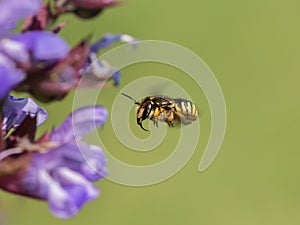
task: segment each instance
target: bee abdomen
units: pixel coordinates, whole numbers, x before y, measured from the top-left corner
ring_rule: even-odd
[[[175,110],[180,114],[187,120],[189,120],[193,121],[197,119],[198,115],[198,111],[196,107],[190,100],[184,99],[174,99],[175,105]]]

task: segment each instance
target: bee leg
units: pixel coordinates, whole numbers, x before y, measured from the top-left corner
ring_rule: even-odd
[[[174,114],[175,113],[171,112],[166,122],[167,122],[168,126],[170,127],[174,127]]]
[[[154,118],[156,119],[153,119],[153,122],[154,126],[158,127],[158,119]]]
[[[173,121],[167,121],[168,126],[170,127],[174,127],[174,125]]]

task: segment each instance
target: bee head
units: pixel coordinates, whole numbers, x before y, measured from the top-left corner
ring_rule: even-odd
[[[142,126],[142,121],[148,118],[153,108],[153,104],[148,97],[144,99],[143,99],[141,103],[136,101],[135,99],[128,95],[124,93],[121,93],[121,94],[130,99],[135,103],[133,104],[137,104],[138,106],[137,114],[136,115],[137,119],[137,123],[143,130],[147,131],[149,131]]]
[[[147,129],[143,128],[142,123],[143,120],[145,120],[150,117],[150,114],[153,108],[153,103],[149,101],[144,101],[146,102],[142,102],[142,104],[138,107],[137,114],[137,123],[143,130],[148,131]]]

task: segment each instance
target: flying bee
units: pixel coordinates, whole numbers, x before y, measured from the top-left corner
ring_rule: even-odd
[[[148,118],[153,121],[154,125],[158,127],[158,121],[162,121],[167,123],[171,127],[173,127],[176,120],[185,125],[189,124],[197,119],[198,115],[198,111],[196,107],[190,100],[179,98],[172,98],[165,96],[149,96],[144,98],[139,102],[130,96],[124,93],[121,94],[134,101],[134,104],[138,105],[137,110],[136,116],[137,120],[137,124],[144,130],[149,131],[142,126],[142,121]]]

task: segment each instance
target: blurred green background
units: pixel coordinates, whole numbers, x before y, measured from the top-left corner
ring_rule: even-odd
[[[158,75],[174,80],[189,89],[200,110],[201,135],[194,155],[184,168],[167,181],[147,187],[135,187],[123,186],[104,179],[97,183],[102,193],[98,199],[86,205],[78,215],[69,220],[56,219],[49,213],[46,203],[1,192],[1,206],[8,214],[7,224],[37,224],[142,225],[165,224],[180,225],[184,224],[193,225],[199,224],[214,225],[263,225],[300,224],[300,184],[299,177],[300,165],[299,130],[299,119],[300,107],[298,98],[300,46],[299,14],[300,2],[295,0],[254,0],[250,1],[238,0],[217,1],[199,0],[184,1],[158,0],[126,0],[123,5],[106,10],[99,18],[83,22],[71,16],[66,18],[72,22],[62,31],[62,36],[73,45],[86,35],[92,32],[94,39],[106,33],[126,33],[143,40],[150,39],[174,42],[190,49],[201,57],[214,72],[222,88],[227,106],[228,120],[226,135],[220,153],[209,169],[202,173],[198,172],[198,166],[207,142],[210,128],[210,118],[208,105],[202,92],[193,87],[194,83],[180,72],[166,66],[149,63],[134,65],[124,69],[121,87],[104,90],[99,102],[110,108],[115,97],[125,85],[143,76]],[[171,146],[178,136],[177,130],[168,130],[166,142],[153,151],[144,153],[131,151],[116,140],[109,121],[103,131],[99,133],[110,153],[122,160],[139,166],[162,160],[172,152]],[[47,106],[50,114],[49,120],[40,128],[44,130],[59,124],[68,113],[61,105],[71,109],[73,96],[69,95],[64,101]],[[132,109],[131,127],[136,135],[147,136],[135,124],[134,109]]]

